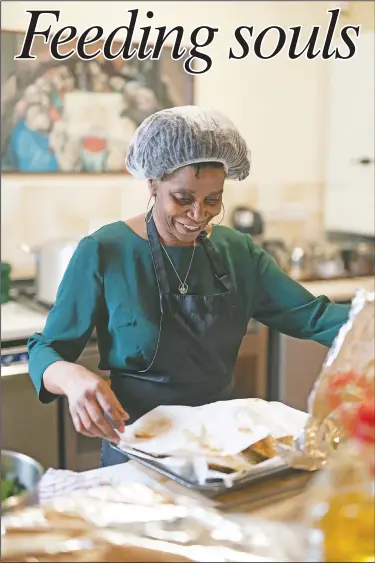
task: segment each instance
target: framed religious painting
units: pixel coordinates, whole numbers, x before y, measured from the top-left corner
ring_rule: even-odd
[[[1,87],[2,91],[1,108],[1,173],[125,173],[125,157],[131,137],[144,118],[161,109],[194,103],[194,77],[184,71],[183,61],[174,61],[171,57],[171,48],[164,46],[159,60],[124,60],[120,57],[107,61],[102,55],[92,60],[84,61],[75,55],[60,61],[51,58],[48,45],[39,36],[34,40],[33,48],[34,60],[14,60],[14,56],[20,53],[25,33],[1,30]]]

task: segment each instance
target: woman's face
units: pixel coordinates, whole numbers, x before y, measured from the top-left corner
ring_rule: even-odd
[[[193,166],[186,166],[179,169],[162,180],[149,182],[151,193],[155,195],[154,218],[159,233],[164,242],[172,244],[192,244],[201,232],[214,217],[220,214],[222,203],[222,197],[225,173],[223,168],[217,168],[206,165],[197,172]]]

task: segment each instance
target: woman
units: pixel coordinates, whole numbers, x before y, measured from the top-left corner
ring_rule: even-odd
[[[42,334],[35,334],[29,341],[29,365],[31,377],[42,402],[50,402],[60,394],[67,397],[76,430],[86,435],[103,437],[102,466],[123,462],[126,458],[109,447],[109,442],[118,440],[115,430],[124,431],[124,420],[131,422],[161,404],[199,405],[215,401],[235,398],[233,371],[239,347],[251,317],[279,331],[299,338],[313,339],[329,347],[348,314],[348,307],[332,303],[325,297],[316,298],[278,268],[273,259],[248,236],[223,226],[212,226],[212,220],[221,213],[223,186],[226,178],[242,180],[249,175],[250,163],[246,144],[233,124],[219,113],[190,106],[160,111],[146,119],[137,130],[128,152],[127,167],[134,176],[147,179],[153,205],[151,211],[141,216],[107,225],[81,241],[68,267]],[[111,370],[111,388],[96,375],[75,363],[82,351],[96,326],[102,369]]]

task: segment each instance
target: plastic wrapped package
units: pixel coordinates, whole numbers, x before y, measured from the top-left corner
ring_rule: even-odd
[[[302,561],[303,532],[295,527],[282,524],[255,520],[241,516],[224,516],[216,510],[190,498],[173,496],[161,488],[150,488],[144,485],[106,486],[58,498],[46,505],[29,508],[5,515],[2,519],[2,562],[19,561],[192,561]]]
[[[324,467],[331,454],[341,444],[346,443],[351,422],[353,423],[358,404],[368,400],[374,400],[375,368],[375,293],[360,289],[353,300],[348,320],[341,328],[331,348],[328,353],[320,374],[309,397],[308,404],[309,417],[303,432],[295,441],[292,448],[278,446],[279,453],[294,467],[310,470],[314,470]]]

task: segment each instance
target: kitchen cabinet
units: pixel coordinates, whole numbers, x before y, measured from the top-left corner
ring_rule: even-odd
[[[279,353],[278,378],[279,391],[278,400],[292,407],[302,411],[307,411],[307,401],[315,382],[319,375],[328,352],[326,347],[316,342],[297,339],[292,337],[280,334]]]
[[[1,385],[1,446],[3,450],[7,449],[23,453],[35,459],[46,469],[50,467],[59,468],[58,419],[58,409],[57,402],[46,405],[40,403],[29,375],[26,363],[8,368],[2,368]]]
[[[374,160],[374,32],[363,32],[358,42],[356,54],[349,60],[333,60],[327,62],[329,75],[328,104],[326,116],[327,130],[325,180],[325,196],[324,209],[326,230],[375,235]]]
[[[267,398],[267,372],[268,350],[268,328],[261,324],[251,321],[249,328],[242,341],[237,358],[234,374],[237,394],[241,398],[255,397],[265,399]]]
[[[83,471],[98,468],[100,463],[101,439],[97,438],[86,437],[76,431],[71,417],[67,400],[63,397],[62,402],[62,408],[60,412],[61,418],[61,429],[60,442],[62,443],[63,463],[64,468],[76,471]],[[77,363],[83,366],[90,371],[99,375],[109,382],[109,373],[98,370],[99,358],[99,354],[96,342],[90,342],[81,355]]]

